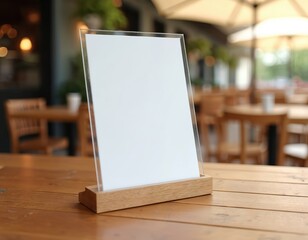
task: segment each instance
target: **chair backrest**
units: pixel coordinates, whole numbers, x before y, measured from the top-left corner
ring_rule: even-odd
[[[228,92],[224,94],[224,102],[226,106],[233,106],[238,104],[238,97],[235,91],[233,92]]]
[[[258,104],[262,102],[262,96],[263,94],[267,94],[269,93],[274,95],[274,102],[278,104],[283,104],[287,103],[287,98],[285,94],[285,91],[281,90],[262,90],[264,91],[259,90],[258,92],[257,90],[257,96],[256,96]]]
[[[241,162],[245,161],[247,154],[247,143],[248,143],[247,139],[246,126],[245,128],[246,123],[254,125],[259,125],[263,127],[274,124],[278,127],[279,135],[279,140],[277,152],[277,163],[282,166],[284,159],[284,153],[283,149],[286,142],[286,133],[287,121],[288,121],[286,112],[272,113],[273,114],[265,113],[264,114],[260,113],[256,114],[241,112],[228,111],[228,109],[224,111],[224,115],[220,120],[220,122],[234,121],[238,121],[240,124],[240,158]]]
[[[228,106],[232,106],[240,104],[247,103],[249,102],[249,95],[245,93],[248,93],[248,90],[241,90],[234,88],[231,87],[231,88],[224,90],[223,93],[225,100],[225,105]]]
[[[90,121],[90,112],[91,110],[93,114],[93,110],[92,106],[89,112],[88,104],[83,102],[80,106],[79,110],[78,123],[78,135],[80,147],[80,155],[83,156],[93,156],[92,134],[91,132]],[[96,127],[92,125],[93,129]],[[95,133],[95,128],[94,130]]]
[[[199,125],[201,142],[204,147],[204,158],[208,160],[209,156],[210,148],[210,139],[209,126],[213,126],[215,132],[216,128],[216,119],[221,116],[222,116],[225,102],[224,101],[224,96],[221,94],[208,93],[208,94],[203,94],[201,103],[200,110],[198,114],[198,121]]]
[[[229,88],[231,89],[222,90],[218,92],[214,93],[211,94],[216,95],[222,95],[224,98],[224,105],[227,106],[233,106],[241,104],[246,104],[250,103],[250,95],[251,91],[248,89],[242,90],[234,88]]]
[[[11,99],[6,101],[5,104],[7,123],[8,123],[11,140],[11,144],[12,152],[19,152],[19,144],[20,138],[29,135],[38,135],[43,141],[48,138],[47,126],[47,122],[42,119],[40,120],[24,118],[14,117],[14,113],[27,110],[38,109],[42,109],[46,107],[46,101],[42,98],[35,99]]]
[[[200,113],[203,117],[203,115],[215,117],[220,116],[223,114],[224,104],[224,97],[222,94],[216,93],[218,94],[212,93],[209,93],[202,95],[202,99],[200,109]]]
[[[250,89],[247,89],[243,90],[238,90],[237,93],[238,99],[237,97],[238,101],[237,99],[237,104],[249,104],[250,102],[251,91]]]

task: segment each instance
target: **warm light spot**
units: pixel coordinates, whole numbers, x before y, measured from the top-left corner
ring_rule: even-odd
[[[0,47],[0,57],[6,57],[8,53],[8,49],[5,47]]]
[[[77,21],[75,27],[75,35],[74,33],[76,40],[79,40],[80,34],[80,30],[85,30],[87,31],[89,29],[87,25],[82,21]]]
[[[28,21],[31,23],[38,23],[40,19],[40,14],[37,12],[30,12],[27,17],[28,17]]]
[[[113,0],[113,5],[119,8],[120,7],[122,6],[122,0]]]
[[[206,56],[205,61],[206,65],[210,67],[212,67],[216,62],[215,58],[212,56]]]
[[[88,30],[88,26],[85,24],[81,24],[79,27],[79,29],[83,29]]]
[[[1,31],[5,34],[6,33],[12,28],[10,24],[5,24],[1,26]]]
[[[28,38],[23,38],[20,43],[20,49],[23,51],[30,51],[32,48],[32,44],[30,39]]]
[[[80,21],[78,22],[77,23],[77,29],[79,32],[79,29],[88,30],[89,28],[88,27],[84,22]]]
[[[195,62],[196,60],[197,62],[200,57],[198,53],[194,51],[192,51],[188,53],[188,58],[189,60]]]
[[[13,28],[9,29],[9,31],[7,33],[8,37],[11,38],[11,39],[16,37],[17,35],[17,30]]]

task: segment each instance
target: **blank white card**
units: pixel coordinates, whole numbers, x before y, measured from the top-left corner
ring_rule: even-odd
[[[104,191],[109,190],[153,184],[199,177],[198,158],[189,103],[180,35],[176,37],[136,36],[93,34],[85,34],[85,51],[88,61],[88,77],[90,81],[96,126],[97,141],[99,152],[99,168]]]

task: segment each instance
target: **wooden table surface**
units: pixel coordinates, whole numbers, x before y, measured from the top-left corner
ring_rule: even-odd
[[[283,239],[287,240],[298,239],[308,239],[308,168],[264,166],[206,163],[205,172],[213,177],[213,194],[205,196],[100,214],[93,213],[85,207],[78,203],[78,192],[83,191],[85,186],[94,185],[96,180],[92,158],[68,157],[47,157],[41,156],[0,154],[0,214],[0,239],[135,239],[229,239],[239,240],[256,239]]]
[[[285,104],[284,104],[275,104],[274,106],[273,113],[275,113],[279,114],[285,112],[289,113],[288,114],[288,121],[291,123],[307,123],[308,119],[308,105]],[[250,104],[246,104],[244,105],[240,105],[227,107],[225,111],[232,112],[239,112],[251,115],[255,115],[264,114],[261,104],[256,104],[252,105]]]
[[[73,122],[76,122],[78,118],[78,112],[74,112],[70,111],[69,110],[66,106],[48,106],[44,109],[32,110],[27,110],[18,112],[11,114],[15,117],[24,118],[29,118],[34,119],[32,118],[41,119],[45,119],[49,121]]]
[[[288,101],[288,104],[292,104],[305,105],[308,103],[308,95],[306,94],[294,94],[290,96],[287,101]],[[201,103],[202,97],[202,96],[207,94],[208,93],[212,93],[209,91],[210,92],[198,91],[194,91],[193,96],[193,100],[195,105],[199,105]]]

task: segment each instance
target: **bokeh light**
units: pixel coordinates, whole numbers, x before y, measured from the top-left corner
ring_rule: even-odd
[[[8,49],[5,47],[0,47],[0,57],[6,57],[8,53]]]
[[[1,27],[1,29],[2,33],[6,34],[12,27],[10,24],[3,24]]]
[[[35,24],[39,22],[40,20],[40,14],[38,12],[34,11],[32,12],[30,12],[27,16],[29,22]]]
[[[16,37],[17,35],[17,30],[14,28],[12,28],[8,30],[7,35],[8,37],[12,39]]]
[[[30,39],[28,38],[23,38],[20,43],[20,49],[23,51],[30,51],[32,48],[32,43]]]

